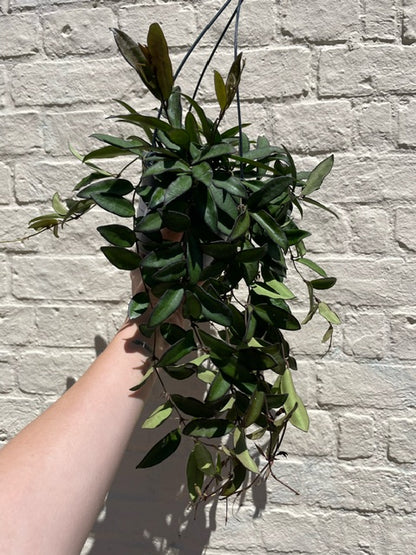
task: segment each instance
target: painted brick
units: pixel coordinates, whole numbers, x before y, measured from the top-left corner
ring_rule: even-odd
[[[80,55],[98,53],[102,54],[116,50],[112,33],[110,29],[116,26],[114,13],[108,8],[97,8],[93,6],[85,9],[65,10],[49,13],[43,16],[44,38],[45,49],[47,54],[62,57],[75,54]]]
[[[156,22],[160,24],[166,37],[167,42],[170,47],[190,46],[196,36],[197,25],[196,21],[195,12],[191,7],[182,2],[170,3],[172,4],[139,6],[139,5],[122,6],[119,13],[120,29],[127,33],[135,40],[143,44],[147,44],[147,32],[150,24]]]
[[[85,169],[80,162],[75,160],[68,162],[40,161],[36,162],[28,161],[20,162],[16,164],[16,183],[15,187],[17,200],[23,203],[27,203],[35,201],[49,201],[56,190],[59,190],[61,198],[72,196],[72,189],[80,179],[86,175]]]
[[[14,256],[12,263],[12,287],[14,296],[19,299],[46,299],[76,301],[92,300],[97,301],[127,301],[130,289],[128,273],[120,271],[109,265],[103,256],[98,258],[89,256],[82,257],[62,257],[30,256],[22,257]]]
[[[402,410],[407,407],[416,407],[416,386],[413,376],[413,371],[411,367],[388,363],[343,363],[335,361],[324,363],[317,363],[318,387],[318,401],[323,406],[338,406],[342,407],[355,406],[383,409],[387,407],[392,410]]]
[[[0,16],[0,57],[9,58],[17,56],[34,54],[38,52],[41,44],[41,31],[38,16],[34,14],[14,15]]]
[[[395,358],[407,360],[416,360],[416,312],[414,308],[405,312],[402,310],[400,314],[394,314],[391,320],[391,342],[390,349],[391,353]]]
[[[364,312],[356,309],[354,312],[348,312],[343,319],[342,331],[344,336],[344,350],[347,355],[363,358],[369,358],[382,359],[386,353],[388,342],[388,334],[389,330],[386,316],[381,312]]]
[[[412,49],[390,45],[360,47],[349,49],[344,47],[332,48],[324,48],[321,53],[319,65],[319,94],[324,97],[331,96],[365,96],[377,93],[412,93],[416,92],[416,68],[413,62],[413,54]]]
[[[54,156],[69,154],[69,145],[73,145],[79,152],[86,153],[101,145],[89,136],[93,133],[107,132],[112,125],[107,121],[105,121],[105,114],[101,111],[83,111],[69,112],[66,110],[61,110],[60,112],[47,114],[44,119],[44,126],[45,148],[46,152]]]
[[[353,415],[349,414],[340,418],[339,423],[338,450],[338,457],[342,459],[350,459],[367,458],[372,456],[375,450],[374,421],[371,416],[361,415]]]
[[[371,147],[384,146],[392,141],[393,137],[392,120],[392,111],[390,102],[370,102],[359,107],[356,112],[358,131],[358,139],[360,143]]]
[[[9,393],[14,389],[16,382],[13,366],[10,363],[10,356],[8,353],[0,351],[0,394]],[[0,321],[0,327],[1,325],[1,319]]]
[[[274,8],[273,3],[265,3],[259,8],[258,2],[252,0],[245,2],[241,9],[240,15],[239,36],[238,42],[239,48],[273,44],[274,40],[275,28],[278,23],[278,18]],[[230,31],[226,36],[223,44],[233,45],[234,35],[234,30],[232,27]],[[213,35],[216,41],[223,27],[223,22],[217,24],[217,33],[210,34],[210,39]]]
[[[395,213],[395,229],[394,231],[396,240],[403,249],[412,251],[416,251],[416,237],[414,231],[416,227],[416,209],[412,206],[400,206]]]
[[[366,37],[375,39],[394,40],[397,30],[396,12],[394,2],[391,0],[366,0],[365,5],[365,14],[364,16],[365,32]]]
[[[42,147],[42,142],[41,124],[39,115],[31,112],[25,113],[20,113],[11,114],[0,116],[0,129],[2,129],[0,136],[0,155],[28,154]]]
[[[406,105],[400,106],[399,111],[399,124],[398,141],[400,145],[413,147],[416,146],[416,99],[411,99]]]
[[[8,396],[0,395],[0,413],[2,416],[0,423],[0,436],[6,439],[10,439],[15,435],[35,418],[39,415],[39,404],[35,399],[31,398]]]
[[[323,152],[331,152],[346,149],[350,144],[351,138],[352,116],[351,107],[349,101],[330,101],[328,102],[298,103],[276,107],[273,126],[278,137],[278,144],[282,143],[291,151],[304,153]]]
[[[336,213],[338,218],[332,214],[311,205],[303,204],[304,212],[304,216],[299,224],[301,228],[306,230],[312,233],[312,237],[305,239],[306,248],[313,253],[343,253],[348,252],[351,242],[351,229],[346,214],[337,203],[341,199],[333,193],[333,185],[334,179],[331,173],[327,178],[322,186],[325,205]],[[325,158],[321,156],[319,161]],[[317,159],[314,163],[318,163]]]
[[[7,84],[6,71],[2,69],[0,69],[0,106],[5,106],[6,102],[7,88]]]
[[[0,162],[0,180],[1,188],[0,201],[0,205],[7,204],[11,201],[11,173],[10,168],[6,165]]]
[[[403,22],[403,41],[407,44],[413,44],[416,40],[416,7],[413,0],[403,0],[403,9],[404,13]]]
[[[295,545],[299,553],[316,553],[321,544],[319,530],[319,517],[315,515],[298,513],[279,510],[274,510],[265,512],[262,520],[261,533],[262,541],[268,553],[271,552],[277,548],[279,553],[288,553],[292,552]],[[277,530],[276,523],[280,523]]]
[[[34,339],[35,325],[35,316],[34,307],[28,306],[4,305],[6,306],[0,306],[0,344],[20,345],[24,346],[33,343]]]
[[[303,432],[296,428],[292,427],[288,430],[287,437],[284,444],[283,449],[294,455],[305,456],[316,456],[321,457],[333,455],[336,449],[335,434],[335,429],[332,417],[329,413],[325,411],[309,410],[308,412],[310,419],[310,427],[308,433]]]
[[[378,550],[375,552],[384,555],[389,555],[392,553],[404,555],[412,551],[416,541],[416,519],[411,516],[402,516],[390,515],[383,518],[382,526],[378,535],[374,537]]]
[[[281,5],[282,29],[284,33],[297,39],[305,39],[317,42],[340,41],[348,39],[352,32],[360,31],[360,3],[356,0],[342,0],[337,3],[337,8],[335,11],[332,0],[322,0],[317,4],[312,4],[306,0],[299,0],[295,2],[291,0],[282,0]],[[338,16],[341,11],[342,18]]]
[[[310,73],[311,55],[309,49],[302,47],[284,47],[277,49],[248,51],[245,56],[246,64],[242,80],[244,91],[243,98],[276,98],[302,95],[310,89]]]
[[[67,380],[76,378],[83,374],[93,360],[94,356],[93,353],[66,352],[61,349],[58,351],[33,351],[25,350],[19,360],[18,365],[17,374],[19,387],[23,392],[32,394],[39,393],[48,395],[53,394],[63,394],[67,388]]]
[[[94,337],[97,335],[106,335],[106,322],[100,318],[100,310],[95,307],[51,307],[40,307],[36,309],[36,344],[39,345],[52,347],[58,344],[64,347],[91,347],[94,343]]]
[[[8,269],[7,260],[6,256],[4,256],[0,255],[0,295],[5,295],[8,287],[8,279],[7,273]]]
[[[388,230],[391,229],[389,218],[389,214],[386,210],[378,208],[372,208],[368,206],[361,206],[354,210],[352,216],[352,248],[354,252],[365,254],[370,254],[377,253],[384,254],[388,253],[392,244],[392,238],[387,231],[384,233],[380,234],[380,229]]]
[[[126,71],[125,60],[85,60],[83,61],[60,61],[40,62],[32,64],[20,64],[14,67],[11,73],[11,82],[12,96],[17,106],[56,105],[70,104],[80,102],[100,102],[132,95],[143,89],[132,71]]]
[[[416,418],[391,418],[389,422],[388,458],[397,463],[412,463],[416,462]]]

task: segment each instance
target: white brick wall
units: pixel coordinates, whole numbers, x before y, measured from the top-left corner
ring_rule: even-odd
[[[335,168],[320,196],[341,215],[337,221],[311,208],[306,220],[317,236],[313,240],[314,257],[339,277],[339,285],[330,295],[343,319],[343,328],[337,331],[333,350],[323,360],[319,324],[304,329],[294,345],[300,361],[296,380],[310,410],[312,429],[308,435],[289,429],[284,447],[290,457],[276,464],[275,474],[300,495],[273,481],[254,489],[253,495],[229,507],[226,526],[224,504],[196,514],[188,511],[183,486],[183,451],[158,468],[136,472],[134,466],[154,440],[151,433],[137,429],[101,517],[83,553],[225,555],[274,553],[403,555],[414,551],[416,540],[415,498],[416,348],[415,272],[416,268],[416,151],[416,9],[414,0],[316,0],[245,0],[242,10],[241,38],[246,62],[242,88],[243,113],[255,128],[291,148],[300,164],[310,168],[327,153],[335,152]],[[177,59],[222,2],[182,0],[0,0],[0,240],[24,234],[26,220],[40,212],[55,189],[67,193],[84,170],[68,153],[68,141],[85,153],[93,144],[90,133],[112,129],[105,116],[116,113],[113,97],[122,98],[138,107],[153,108],[154,103],[116,51],[109,27],[117,26],[144,42],[148,25],[155,20],[161,22]],[[129,285],[128,276],[109,267],[97,251],[101,242],[94,229],[101,216],[92,214],[78,227],[68,228],[59,242],[52,237],[36,238],[25,244],[0,244],[0,442],[6,441],[51,403],[81,373],[123,320]],[[216,37],[214,32],[194,60],[204,60]],[[209,105],[214,98],[211,76],[202,86]],[[223,71],[228,62],[215,57],[213,66]],[[187,68],[184,89],[197,71]]]

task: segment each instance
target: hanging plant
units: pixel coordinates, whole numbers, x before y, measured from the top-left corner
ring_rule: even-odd
[[[163,385],[165,374],[176,380],[200,380],[206,385],[201,399],[170,392],[164,385],[165,400],[143,423],[144,428],[156,428],[169,420],[172,428],[138,463],[139,469],[161,463],[175,452],[184,436],[193,439],[186,470],[190,499],[195,502],[213,496],[230,497],[272,473],[272,465],[282,453],[281,445],[288,423],[307,432],[309,424],[306,409],[294,386],[291,376],[297,365],[284,332],[300,330],[301,324],[293,315],[290,305],[295,296],[285,279],[289,262],[304,281],[310,307],[302,325],[318,314],[329,323],[324,340],[330,342],[334,324],[340,323],[337,314],[317,296],[337,282],[307,256],[304,239],[312,234],[295,223],[294,211],[301,217],[307,204],[327,209],[310,196],[319,189],[334,164],[332,155],[310,172],[298,172],[287,148],[274,146],[263,135],[253,140],[242,130],[247,126],[240,121],[237,126],[223,130],[223,118],[237,95],[244,65],[242,54],[237,54],[227,76],[214,72],[214,87],[219,106],[217,119],[211,120],[195,97],[186,95],[176,84],[166,40],[158,23],[150,25],[146,45],[138,44],[121,30],[114,29],[115,40],[121,53],[161,105],[158,116],[143,115],[124,102],[118,101],[124,112],[112,118],[132,127],[127,137],[98,134],[92,135],[105,145],[80,158],[91,172],[75,186],[73,198],[62,200],[57,192],[52,199],[53,212],[30,220],[30,226],[36,233],[51,229],[57,236],[59,229],[97,207],[120,217],[123,224],[107,224],[96,229],[108,243],[101,250],[110,263],[121,270],[140,270],[145,290],[133,296],[129,305],[129,318],[139,318],[150,309],[150,317],[139,329],[149,340],[159,331],[169,346],[159,358],[153,350],[152,363],[144,381],[155,372]],[[102,169],[96,160],[128,157],[124,169],[116,173]],[[136,161],[141,165],[135,183],[122,176]],[[183,317],[184,326],[168,322],[177,310]],[[176,234],[175,240],[165,238],[164,228]],[[316,274],[312,280],[302,270]]]

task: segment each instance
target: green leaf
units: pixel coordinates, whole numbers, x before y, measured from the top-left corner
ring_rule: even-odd
[[[236,261],[244,263],[256,262],[264,258],[268,251],[268,247],[267,244],[261,247],[247,248],[238,252],[235,258],[235,262]]]
[[[226,304],[225,304],[220,300],[214,297],[201,287],[195,285],[194,292],[200,301],[202,306],[202,313],[207,319],[215,322],[221,325],[230,326],[232,322],[232,315],[231,311]]]
[[[262,411],[265,398],[265,393],[256,389],[252,395],[248,408],[244,417],[244,423],[245,427],[248,427],[255,422],[260,415]]]
[[[227,358],[235,352],[235,348],[225,342],[221,339],[214,336],[200,329],[199,334],[204,344],[210,351],[211,355],[214,355],[219,358]]]
[[[152,66],[153,66],[161,96],[161,100],[167,101],[171,94],[174,82],[171,61],[169,56],[169,52],[165,37],[159,23],[152,23],[149,28],[147,40]]]
[[[192,167],[192,174],[195,180],[200,182],[207,186],[211,184],[213,176],[213,171],[210,165],[206,162],[202,162]]]
[[[78,197],[87,199],[92,198],[94,194],[103,193],[109,194],[120,197],[124,196],[132,192],[134,188],[130,181],[123,179],[100,179],[99,181],[80,190],[77,194]]]
[[[196,462],[197,467],[206,475],[213,476],[216,474],[216,469],[214,464],[209,450],[201,443],[197,441],[194,447],[194,451]]]
[[[322,302],[320,302],[318,306],[319,312],[329,323],[339,325],[341,322],[337,314],[333,311],[330,308],[326,303]]]
[[[96,159],[108,159],[117,157],[122,156],[131,156],[134,154],[140,154],[139,148],[136,153],[130,150],[113,146],[106,146],[95,150],[89,153],[83,157],[83,163],[86,163],[91,160]]]
[[[234,431],[234,451],[235,455],[242,465],[250,471],[257,474],[259,473],[258,467],[250,455],[246,445],[246,441],[245,439],[244,432],[237,427]]]
[[[308,267],[323,277],[327,277],[327,275],[324,269],[314,262],[313,261],[306,258],[299,258],[295,260],[296,264],[298,262]]]
[[[267,182],[257,191],[251,194],[247,202],[247,205],[250,210],[263,208],[269,206],[274,201],[280,197],[283,193],[287,193],[290,186],[293,182],[292,177],[282,176],[271,179]]]
[[[244,209],[244,212],[240,213],[235,222],[228,240],[233,241],[245,235],[248,230],[250,226],[250,216],[248,211]]]
[[[224,379],[221,373],[217,373],[216,376],[212,382],[206,397],[206,402],[213,402],[218,400],[225,396],[230,388],[230,383]]]
[[[183,434],[194,437],[204,437],[206,438],[221,437],[229,433],[233,429],[234,425],[226,420],[218,419],[196,418],[188,423],[183,430]]]
[[[159,366],[163,367],[173,365],[196,348],[193,336],[192,330],[189,330],[184,337],[171,346],[168,350],[164,353],[159,361]]]
[[[227,109],[231,104],[234,98],[238,88],[240,81],[242,72],[244,65],[242,62],[242,53],[240,53],[233,62],[229,72],[227,78],[225,85],[226,91],[226,102],[225,109]]]
[[[285,234],[277,223],[269,213],[264,210],[260,210],[259,212],[252,212],[251,215],[254,220],[262,227],[267,234],[272,240],[274,242],[281,247],[286,250],[288,247],[288,242]]]
[[[227,260],[229,261],[233,258],[237,251],[237,247],[236,245],[226,241],[218,241],[209,243],[202,245],[202,251],[206,254],[216,259],[221,260]]]
[[[224,80],[219,72],[215,70],[214,73],[214,81],[217,100],[221,110],[223,113],[226,109],[227,101],[227,96],[225,84]]]
[[[161,405],[154,410],[150,416],[146,419],[142,425],[142,428],[147,429],[153,429],[159,426],[168,419],[173,410],[173,409],[169,401]]]
[[[154,372],[154,367],[150,367],[144,375],[142,381],[137,385],[129,389],[130,391],[135,392],[141,389],[146,383],[152,375]]]
[[[97,227],[97,230],[101,235],[104,238],[109,242],[114,245],[122,247],[130,247],[134,245],[136,241],[136,236],[134,232],[129,228],[125,226],[114,224],[110,225],[102,226]]]
[[[153,175],[153,176],[171,172],[172,173],[178,173],[185,172],[189,171],[189,166],[183,162],[178,160],[164,159],[153,164],[147,167],[143,175],[145,177]]]
[[[201,162],[205,160],[209,160],[224,156],[234,151],[233,147],[228,144],[217,144],[212,146],[208,145],[202,150],[201,150],[200,154],[198,158],[198,162]]]
[[[227,497],[236,493],[244,481],[247,473],[247,469],[238,461],[235,461],[234,466],[233,474],[231,479],[227,482],[221,491],[221,495]]]
[[[141,259],[139,255],[132,251],[125,249],[121,247],[112,247],[108,246],[106,247],[101,247],[101,250],[106,257],[113,265],[122,270],[128,270],[132,271],[139,267]]]
[[[174,87],[169,99],[168,104],[168,118],[169,120],[175,128],[182,128],[182,116],[181,93],[179,87]]]
[[[333,328],[332,325],[330,325],[324,335],[322,339],[322,343],[324,343],[332,339],[333,332]]]
[[[136,226],[136,231],[145,232],[150,232],[159,231],[162,226],[162,217],[159,212],[150,212],[140,220]]]
[[[314,289],[320,290],[324,290],[332,288],[335,284],[337,280],[335,277],[325,277],[327,278],[322,278],[314,280],[311,280],[310,283]]]
[[[271,325],[280,329],[293,330],[297,330],[301,328],[301,326],[297,319],[291,314],[285,310],[281,308],[263,303],[258,305],[253,305],[254,311],[265,321]]]
[[[296,427],[306,432],[309,428],[309,417],[302,401],[296,392],[293,382],[290,370],[286,369],[285,373],[281,376],[280,385],[280,392],[283,394],[287,394],[287,400],[285,401],[284,408],[287,414],[291,413],[290,422]]]
[[[163,322],[176,311],[178,307],[179,307],[184,295],[184,288],[179,288],[177,289],[170,289],[166,291],[159,300],[152,312],[149,319],[148,325],[151,327],[155,327]]]
[[[159,464],[175,452],[179,445],[181,440],[181,433],[179,429],[175,429],[165,436],[151,448],[151,449],[136,467],[137,468],[147,468]]]
[[[165,204],[168,204],[177,198],[181,196],[187,192],[192,186],[192,179],[190,175],[181,175],[171,183],[166,190],[164,200]]]
[[[215,405],[210,405],[192,397],[185,397],[181,395],[177,394],[172,394],[171,398],[173,402],[178,408],[182,412],[188,415],[196,417],[206,417],[210,418],[215,415],[218,411],[218,407]]]
[[[122,138],[104,134],[95,133],[90,136],[111,145],[124,149],[137,149],[150,144],[145,141],[137,137],[133,138],[135,139],[126,140]]]
[[[128,309],[128,318],[133,319],[140,317],[145,313],[149,306],[149,299],[147,293],[143,291],[134,295],[130,301]]]
[[[52,206],[56,213],[61,216],[65,216],[66,215],[68,211],[68,206],[64,205],[58,193],[57,192],[53,195],[52,202]]]
[[[200,497],[201,493],[201,489],[203,484],[204,478],[204,474],[198,467],[198,466],[195,454],[195,449],[190,454],[188,458],[186,470],[188,491],[191,501],[196,501]]]
[[[306,197],[302,198],[302,201],[312,205],[324,210],[339,219],[339,218],[338,214],[326,206],[319,202],[313,199]]]
[[[186,233],[187,251],[187,266],[189,278],[191,284],[196,284],[200,279],[201,274],[203,265],[203,259],[201,250],[200,245],[198,241],[193,233]]]
[[[188,230],[191,226],[191,219],[187,214],[169,209],[163,212],[162,218],[164,226],[173,231],[177,231],[178,232]]]
[[[283,299],[287,300],[295,298],[295,295],[289,290],[287,286],[280,282],[276,280],[271,280],[262,285],[260,284],[255,284],[251,287],[255,293],[259,295],[268,297],[276,299]]]
[[[327,158],[318,164],[312,171],[309,176],[305,185],[302,190],[302,196],[307,196],[320,188],[325,177],[329,174],[332,169],[334,162],[334,156],[332,155]]]
[[[189,363],[184,364],[176,366],[170,365],[172,366],[165,366],[164,369],[169,376],[174,379],[179,380],[183,380],[188,378],[196,373],[197,369],[196,365]]]
[[[134,206],[130,200],[121,197],[108,194],[104,193],[95,193],[91,195],[91,197],[95,203],[105,210],[121,217],[132,217],[135,215],[135,211]]]

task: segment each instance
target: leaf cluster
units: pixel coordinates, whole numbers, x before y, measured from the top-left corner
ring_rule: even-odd
[[[159,25],[150,26],[147,47],[136,43],[120,30],[114,30],[117,45],[125,59],[137,71],[146,87],[162,104],[160,117],[144,115],[122,101],[118,102],[126,111],[112,118],[129,126],[131,133],[125,138],[95,133],[94,137],[104,145],[81,157],[91,172],[74,187],[74,198],[64,201],[56,194],[52,201],[54,212],[31,220],[30,226],[37,231],[54,229],[96,206],[121,218],[122,223],[99,226],[98,231],[107,243],[101,250],[111,264],[122,270],[140,269],[146,290],[130,299],[129,316],[136,319],[150,309],[150,317],[140,331],[150,339],[158,329],[170,346],[160,358],[155,357],[146,379],[153,373],[179,380],[201,380],[207,387],[202,399],[165,391],[166,399],[144,422],[144,428],[156,428],[170,421],[171,428],[137,465],[141,468],[159,464],[175,452],[184,436],[193,439],[186,470],[190,497],[193,502],[215,495],[226,497],[236,494],[261,477],[267,476],[278,455],[288,422],[306,432],[310,424],[307,413],[291,379],[297,365],[286,336],[319,314],[329,324],[324,340],[330,340],[334,324],[340,324],[337,314],[317,295],[335,285],[336,279],[308,257],[304,240],[312,234],[297,224],[306,205],[328,209],[310,196],[319,189],[334,164],[332,155],[310,172],[299,172],[287,148],[274,146],[262,135],[254,141],[238,127],[222,130],[220,124],[237,91],[244,65],[239,54],[225,79],[215,71],[214,82],[219,108],[218,117],[213,122],[199,103],[174,86],[168,48]],[[292,313],[291,302],[295,296],[286,283],[288,264],[293,264],[305,283],[310,306],[302,325]],[[98,166],[99,160],[126,156],[126,168],[137,162],[142,166],[137,184]],[[182,327],[168,322],[174,312],[180,311],[187,326]],[[166,228],[177,233],[180,240],[166,240],[161,230]],[[135,215],[138,201],[147,208],[144,214]],[[313,280],[303,276],[302,267],[315,274]],[[207,333],[206,322],[216,325]]]

